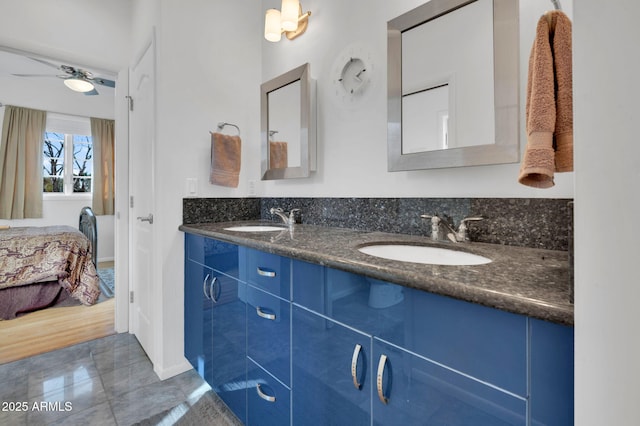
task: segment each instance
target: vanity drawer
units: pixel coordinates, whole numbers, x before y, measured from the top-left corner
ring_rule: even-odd
[[[186,255],[187,259],[209,267],[217,271],[234,278],[238,278],[239,262],[238,246],[228,243],[194,234],[187,233],[185,236]]]
[[[285,384],[290,385],[290,349],[291,303],[276,297],[248,284],[247,289],[247,355]]]
[[[247,362],[248,371],[247,378],[247,394],[248,412],[247,425],[275,426],[290,425],[291,391],[283,385],[250,359]]]
[[[527,396],[527,333],[528,321],[527,317],[414,289],[406,289],[403,347],[435,361],[521,396]],[[393,343],[400,338],[397,333],[390,333],[380,337]]]
[[[242,268],[246,274],[245,281],[269,293],[290,301],[290,271],[291,259],[273,254],[246,248],[245,253],[246,268]]]

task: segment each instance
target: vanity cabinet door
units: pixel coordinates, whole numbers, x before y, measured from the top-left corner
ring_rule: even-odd
[[[248,285],[247,290],[247,325],[248,329],[247,344],[247,353],[250,358],[289,387],[290,385],[290,351],[291,303]]]
[[[246,424],[249,425],[272,426],[285,426],[290,424],[291,392],[290,390],[252,360],[248,360],[247,387],[248,412]]]
[[[210,315],[205,315],[205,329],[210,329],[211,339],[209,343],[211,350],[211,357],[210,368],[205,367],[205,379],[240,420],[246,423],[246,390],[244,386],[238,385],[246,382],[246,303],[239,296],[246,294],[246,284],[224,275],[220,275],[212,287],[212,306],[210,310]]]
[[[374,425],[416,425],[435,424],[465,426],[526,425],[526,400],[501,391],[478,381],[380,340],[373,338],[372,381],[372,413]]]
[[[371,361],[371,337],[355,331],[293,304],[292,337],[292,363],[293,425],[370,425]]]
[[[244,383],[246,379],[246,306],[245,302],[246,284],[220,271],[205,265],[205,246],[212,254],[214,240],[186,233],[185,240],[186,255],[185,260],[184,314],[184,350],[185,356],[200,376],[205,379],[239,418],[244,422],[246,418],[246,390],[241,386],[229,386],[230,383]],[[234,245],[224,248],[218,247],[216,255],[212,255],[206,262],[228,272],[233,272],[233,263],[238,264],[237,247],[233,256]],[[220,264],[212,260],[220,260]]]
[[[184,310],[184,353],[186,358],[191,364],[201,377],[205,378],[205,364],[211,355],[210,350],[205,355],[205,350],[204,341],[211,341],[211,330],[209,327],[205,328],[205,315],[210,315],[211,301],[205,294],[208,294],[210,282],[212,278],[212,270],[194,261],[186,260],[185,265]]]

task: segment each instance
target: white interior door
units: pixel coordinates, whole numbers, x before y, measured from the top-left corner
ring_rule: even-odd
[[[153,253],[154,233],[153,217],[154,207],[154,172],[155,106],[155,94],[154,45],[152,41],[132,67],[130,73],[130,94],[132,104],[130,110],[130,134],[129,143],[130,157],[129,161],[130,179],[130,292],[130,329],[135,335],[151,360],[154,361],[153,314],[153,294],[151,286],[154,282],[154,257]]]

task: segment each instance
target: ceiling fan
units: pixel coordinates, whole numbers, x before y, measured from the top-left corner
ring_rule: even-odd
[[[116,81],[100,77],[94,76],[92,72],[67,65],[61,64],[59,66],[41,59],[30,57],[28,58],[63,72],[64,74],[53,75],[49,74],[13,74],[11,75],[22,77],[54,77],[63,79],[64,83],[69,89],[89,95],[98,95],[99,93],[96,88],[97,85],[114,88]]]

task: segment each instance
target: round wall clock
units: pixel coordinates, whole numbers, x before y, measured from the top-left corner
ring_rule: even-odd
[[[365,96],[371,84],[374,73],[374,66],[371,55],[363,46],[350,46],[341,53],[336,60],[332,69],[332,79],[336,98],[348,105],[356,103]]]

